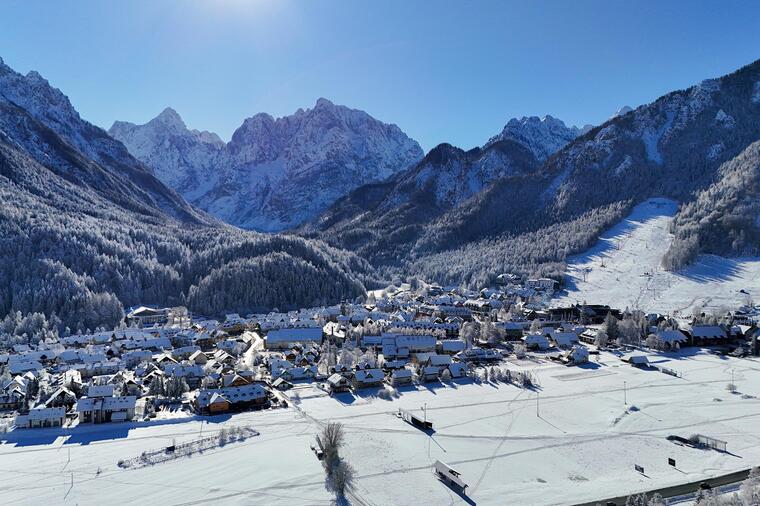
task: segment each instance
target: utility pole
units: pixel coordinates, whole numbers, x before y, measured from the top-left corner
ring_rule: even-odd
[[[540,417],[539,404],[539,393],[537,390],[536,395],[536,411],[537,417]]]
[[[626,381],[624,381],[624,404],[627,405],[627,396],[626,385]]]

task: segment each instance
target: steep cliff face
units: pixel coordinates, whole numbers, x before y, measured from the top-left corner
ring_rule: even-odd
[[[363,184],[381,181],[419,161],[423,154],[418,144],[409,138],[396,126],[383,123],[363,112],[334,104],[325,99],[319,99],[313,108],[299,111],[292,115],[276,119],[267,114],[258,114],[245,120],[226,145],[214,134],[189,130],[175,111],[168,109],[145,125],[116,122],[109,131],[113,137],[123,142],[132,154],[150,166],[158,177],[181,193],[190,201],[221,219],[240,227],[265,231],[276,231],[291,228],[315,217],[338,199]]]
[[[189,206],[178,194],[159,181],[145,165],[129,154],[125,147],[101,129],[80,118],[67,97],[36,72],[32,71],[25,76],[14,71],[0,60],[0,128],[8,141],[15,144],[39,162],[65,178],[92,189],[121,206],[151,214],[165,213],[180,220],[195,223],[209,223],[214,220]]]

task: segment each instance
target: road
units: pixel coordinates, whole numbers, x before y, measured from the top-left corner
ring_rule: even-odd
[[[705,482],[714,488],[725,485],[737,483],[743,481],[749,474],[749,469],[735,472],[707,479],[703,479],[673,486],[646,491],[647,496],[651,497],[653,494],[658,493],[664,498],[668,498],[680,496],[695,492],[701,484]],[[628,496],[616,497],[578,504],[575,506],[591,506],[604,505],[609,503],[613,503],[617,505],[624,505]]]

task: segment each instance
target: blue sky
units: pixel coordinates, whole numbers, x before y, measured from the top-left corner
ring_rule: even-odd
[[[190,127],[215,131],[227,140],[244,118],[263,111],[279,117],[313,105],[318,97],[365,110],[383,121],[396,123],[427,150],[443,141],[467,148],[480,145],[514,116],[551,114],[571,124],[600,123],[622,106],[644,104],[663,94],[733,70],[760,57],[760,2],[654,1],[443,1],[389,0],[379,1],[205,0],[55,1],[3,0],[0,21],[0,56],[17,71],[37,70],[68,95],[83,117],[106,128],[116,119],[144,123],[169,105],[176,109]]]

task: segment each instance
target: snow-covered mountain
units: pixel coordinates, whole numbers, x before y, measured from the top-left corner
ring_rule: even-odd
[[[216,134],[204,131],[189,130],[177,112],[170,108],[167,108],[145,125],[138,126],[127,122],[116,121],[108,132],[117,140],[130,140],[127,146],[131,154],[153,168],[157,176],[168,185],[180,192],[184,191],[188,185],[192,186],[192,181],[209,176],[208,172],[213,169],[225,144]]]
[[[610,119],[620,116],[622,116],[634,110],[632,107],[626,105],[620,108],[612,115]]]
[[[531,178],[504,178],[494,183],[464,204],[442,215],[414,240],[413,254],[419,256],[440,254],[425,265],[409,265],[410,272],[435,271],[445,264],[452,273],[450,258],[465,250],[471,259],[495,258],[487,253],[496,251],[504,263],[499,267],[473,261],[459,270],[459,275],[487,279],[488,273],[503,270],[516,270],[534,274],[555,274],[567,255],[586,249],[589,241],[615,222],[634,205],[652,197],[666,197],[685,204],[674,224],[678,233],[667,264],[677,267],[684,265],[701,252],[745,254],[758,251],[754,207],[743,203],[758,200],[753,181],[748,170],[729,170],[735,165],[722,166],[760,139],[760,101],[755,98],[760,85],[760,60],[722,77],[705,80],[687,89],[672,92],[622,115],[613,118],[576,139],[545,162]],[[750,167],[747,162],[755,158],[751,149],[746,156],[737,158],[736,168]],[[549,272],[538,267],[538,263],[554,265]],[[733,212],[744,216],[737,221]]]
[[[302,228],[302,233],[326,238],[378,262],[398,262],[403,260],[414,242],[436,218],[475,197],[495,181],[506,177],[530,179],[541,163],[586,130],[575,127],[568,127],[560,120],[547,115],[542,120],[535,116],[510,120],[499,134],[491,138],[483,147],[466,151],[447,144],[441,144],[430,151],[421,162],[382,183],[363,186],[358,188],[325,211],[322,215]]]
[[[123,145],[112,138],[103,130],[82,119],[63,93],[49,84],[41,75],[33,71],[24,76],[9,67],[0,58],[0,132],[6,139],[67,180],[92,189],[118,205],[149,214],[166,213],[181,220],[196,223],[209,223],[214,220],[189,206],[178,194],[164,185],[140,162],[129,154]]]
[[[109,131],[113,137],[124,143],[132,154],[152,168],[160,179],[180,192],[186,199],[225,221],[244,228],[266,231],[277,231],[291,228],[315,217],[338,199],[361,185],[383,180],[419,161],[423,155],[421,148],[395,125],[382,123],[364,112],[337,105],[321,97],[311,109],[299,109],[295,114],[277,119],[262,113],[246,119],[234,133],[230,142],[225,145],[215,134],[188,129],[175,111],[168,109],[143,126],[117,121]]]
[[[371,280],[372,268],[356,256],[321,243],[290,235],[264,234],[232,228],[193,207],[158,180],[144,164],[130,155],[124,146],[101,129],[81,119],[66,96],[33,71],[25,77],[0,63],[0,284],[0,317],[19,311],[23,315],[40,312],[51,321],[81,330],[102,325],[117,326],[124,318],[124,307],[135,304],[186,305],[193,311],[209,315],[322,305],[362,295],[364,280]]]
[[[411,206],[399,198],[406,187],[358,189],[368,196],[363,202],[359,196],[344,199],[303,231],[360,252],[379,266],[387,266],[395,274],[420,275],[443,282],[487,283],[495,272],[517,272],[528,275],[556,275],[564,270],[562,262],[568,255],[585,249],[608,227],[619,221],[634,205],[652,197],[666,197],[682,203],[700,201],[683,207],[689,216],[679,212],[674,265],[682,265],[701,252],[745,254],[760,251],[756,222],[756,186],[749,172],[718,171],[723,163],[733,159],[760,137],[760,60],[731,74],[664,95],[653,102],[621,113],[565,143],[573,132],[551,120],[511,120],[497,139],[509,137],[512,142],[519,142],[546,161],[527,171],[489,172],[497,177],[479,191],[455,205],[430,207],[432,196],[443,195],[437,181],[463,181],[443,175],[461,172],[461,160],[471,160],[464,173],[479,175],[476,161],[494,145],[493,140],[475,154],[442,157],[434,183],[413,200],[429,207]],[[424,218],[409,222],[410,209],[433,209]],[[535,142],[552,130],[563,134],[549,142]],[[425,174],[424,165],[436,162],[430,156],[414,169]],[[702,224],[698,235],[695,223],[718,223],[712,227]],[[563,147],[553,154],[545,146]],[[728,214],[730,205],[741,211]],[[708,205],[701,201],[720,198]],[[722,176],[722,186],[714,184]]]
[[[569,127],[561,120],[548,115],[542,118],[536,116],[516,118],[510,120],[499,134],[491,138],[486,145],[487,146],[501,140],[512,140],[521,144],[530,150],[537,159],[542,162],[579,136],[589,130],[590,126],[581,128],[574,126]]]

